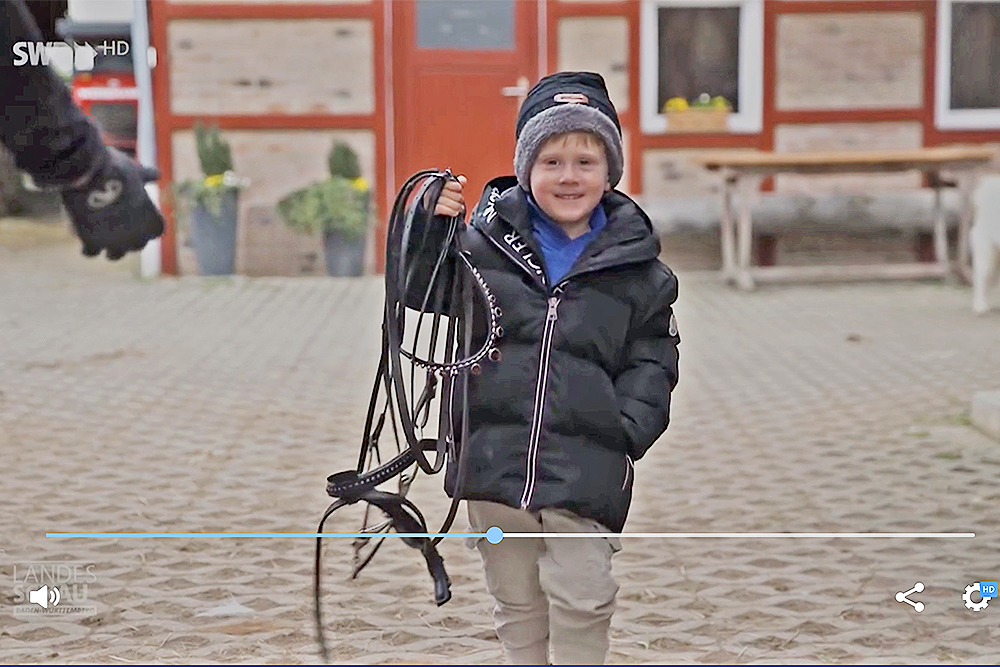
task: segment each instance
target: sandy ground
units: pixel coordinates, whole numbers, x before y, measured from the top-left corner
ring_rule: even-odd
[[[311,594],[312,539],[49,539],[46,531],[313,531],[325,504],[324,476],[353,465],[376,358],[382,293],[379,280],[192,278],[139,281],[135,257],[118,264],[82,259],[56,226],[43,239],[4,220],[0,228],[0,657],[2,663],[316,663]],[[962,604],[966,584],[1000,578],[1000,446],[968,426],[968,404],[974,391],[1000,388],[1000,311],[974,319],[967,287],[929,283],[780,287],[743,295],[723,287],[709,274],[681,274],[682,375],[669,431],[636,467],[637,487],[627,531],[752,532],[976,532],[976,539],[626,539],[614,567],[621,586],[609,661],[616,663],[1000,663],[1000,601],[977,613]],[[477,555],[456,538],[441,547],[453,582],[454,600],[438,609],[418,554],[393,539],[357,581],[348,580],[350,546],[345,540],[327,542],[324,607],[334,660],[349,663],[493,663],[501,661]],[[72,563],[80,567],[61,604],[89,608],[78,614],[17,616],[31,567]],[[446,507],[438,479],[419,478],[411,495],[436,523]],[[925,583],[922,614],[893,599],[919,581]],[[354,530],[357,516],[344,514],[328,530]]]

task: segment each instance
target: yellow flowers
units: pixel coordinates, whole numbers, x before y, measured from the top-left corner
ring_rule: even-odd
[[[668,99],[664,105],[663,111],[673,111],[686,110],[689,106],[689,105],[686,99],[679,97],[675,97]]]
[[[350,184],[353,189],[360,192],[364,192],[368,191],[369,187],[368,181],[363,177],[358,177],[350,180]]]
[[[208,175],[195,179],[188,179],[174,183],[174,194],[180,198],[182,202],[196,204],[204,207],[217,216],[221,206],[221,198],[229,191],[246,189],[251,184],[248,179],[238,177],[231,169],[224,172]]]
[[[731,105],[726,98],[720,96],[716,96],[711,99],[710,103],[713,108],[715,108],[731,110]]]
[[[232,188],[241,189],[249,186],[249,180],[237,177],[235,173],[231,171],[227,171],[223,173],[211,175],[204,178],[202,183],[204,188],[210,189],[221,188]]]
[[[690,109],[718,109],[732,111],[732,106],[728,100],[722,96],[716,96],[712,97],[706,93],[703,93],[691,102],[681,97],[674,97],[667,100],[663,107],[662,112],[667,113],[673,111],[684,111]]]

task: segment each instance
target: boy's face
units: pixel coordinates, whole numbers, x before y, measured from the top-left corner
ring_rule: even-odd
[[[589,230],[589,220],[592,212],[598,205],[603,195],[610,187],[608,181],[609,170],[603,144],[596,136],[584,132],[575,132],[552,137],[543,144],[531,168],[530,177],[531,193],[537,205],[573,239]]]

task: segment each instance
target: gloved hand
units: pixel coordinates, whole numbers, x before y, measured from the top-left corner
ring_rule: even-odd
[[[164,219],[146,192],[143,183],[155,180],[160,176],[158,170],[141,166],[117,149],[108,147],[84,183],[66,188],[61,191],[62,198],[75,230],[82,242],[82,253],[87,256],[95,256],[105,249],[108,260],[118,260],[128,252],[141,250],[147,242],[162,235],[164,230]]]

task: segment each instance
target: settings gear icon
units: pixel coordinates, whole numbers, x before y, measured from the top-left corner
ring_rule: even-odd
[[[989,598],[981,596],[980,583],[976,582],[967,586],[963,595],[963,599],[967,608],[975,612],[981,611],[987,607],[989,603]],[[981,599],[979,602],[972,602],[972,596],[973,592],[980,593]]]

